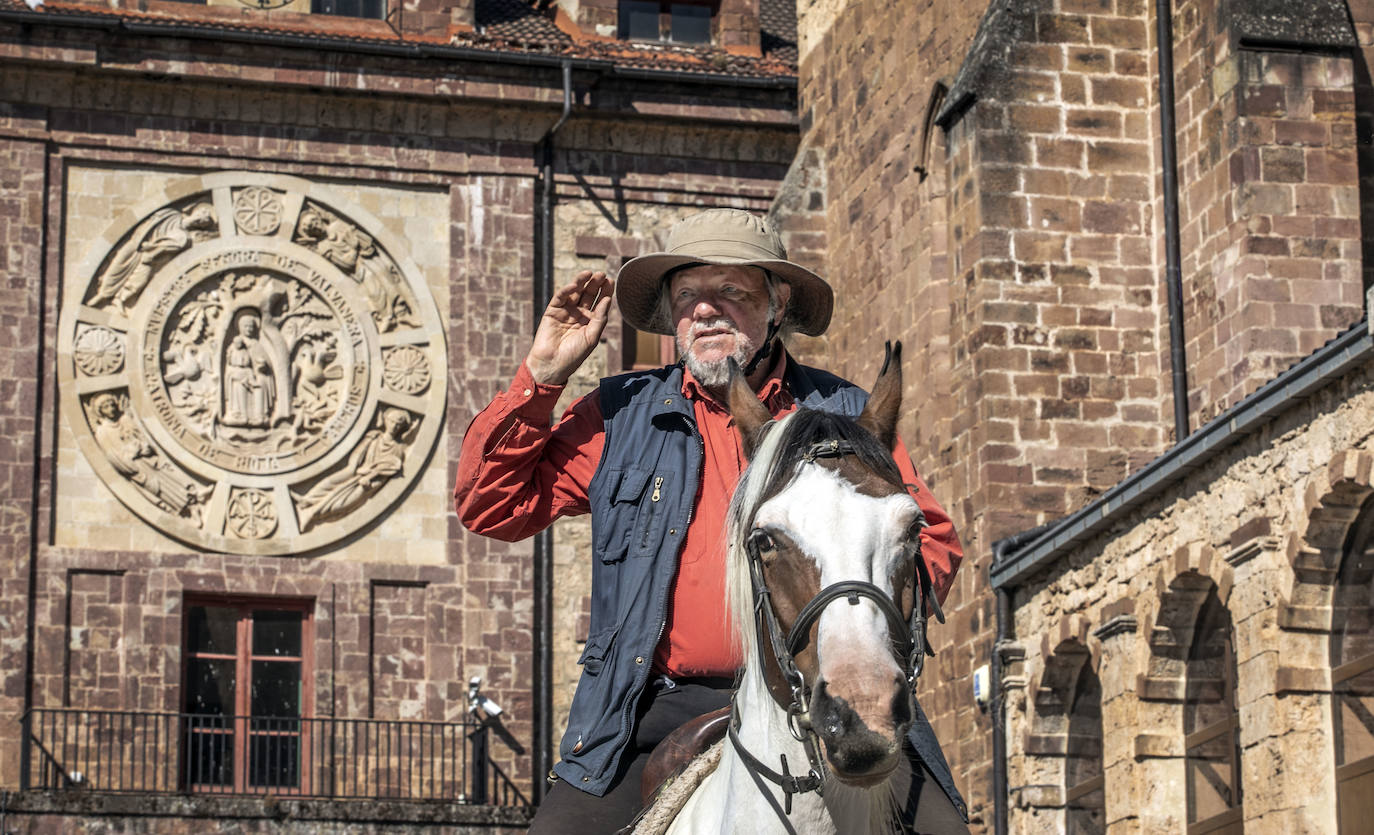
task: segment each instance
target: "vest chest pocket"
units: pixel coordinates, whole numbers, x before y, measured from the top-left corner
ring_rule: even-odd
[[[643,513],[640,507],[641,499],[648,500],[646,489],[654,475],[649,469],[625,469],[609,473],[604,493],[611,506],[611,512],[598,517],[604,523],[593,527],[593,549],[603,563],[613,563],[622,560],[638,542],[637,533],[639,516]]]
[[[671,515],[670,507],[675,505],[675,475],[670,471],[658,471],[634,468],[613,475],[607,493],[611,497],[612,513],[608,514],[608,523],[594,533],[594,548],[604,563],[616,562],[628,555],[634,557],[651,557],[656,554],[664,534],[663,529]]]
[[[671,509],[675,504],[673,490],[680,488],[675,482],[675,475],[670,471],[660,471],[649,474],[644,486],[630,550],[631,557],[651,557],[655,556],[664,537],[664,529],[671,514]]]

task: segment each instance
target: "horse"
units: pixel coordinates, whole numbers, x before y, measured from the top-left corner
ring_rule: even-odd
[[[906,489],[892,457],[902,385],[899,342],[888,352],[868,402],[857,420],[804,408],[775,422],[735,368],[727,399],[750,461],[732,498],[727,527],[727,609],[746,661],[732,704],[727,738],[711,750],[720,760],[684,801],[663,800],[648,810],[636,832],[663,831],[664,803],[678,809],[665,830],[671,833],[885,833],[902,830],[898,816],[907,801],[913,774],[902,743],[914,714],[914,687],[929,649],[925,636],[927,608],[943,621],[920,551],[921,510]]]

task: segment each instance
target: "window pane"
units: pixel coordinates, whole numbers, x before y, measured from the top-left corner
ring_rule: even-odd
[[[236,653],[236,626],[238,618],[238,610],[233,608],[209,606],[191,606],[188,610],[188,639],[190,651],[194,653],[209,653],[231,655]]]
[[[709,7],[674,3],[671,7],[671,40],[680,43],[709,43],[711,39],[711,13]]]
[[[270,655],[299,657],[301,653],[301,624],[303,615],[300,611],[254,610],[253,615],[252,640],[252,653],[257,656]]]
[[[1066,812],[1066,830],[1069,835],[1097,835],[1105,831],[1104,791],[1100,788],[1078,798],[1070,804]]]
[[[233,784],[234,752],[233,721],[218,717],[193,717],[187,719],[186,751],[186,780],[192,785],[210,785],[229,786]]]
[[[1102,728],[1100,679],[1086,663],[1079,675],[1069,718],[1067,753],[1065,768],[1065,787],[1071,789],[1103,774]]]
[[[1190,823],[1204,820],[1227,811],[1235,805],[1232,758],[1235,750],[1235,735],[1233,731],[1218,736],[1202,744],[1189,749],[1187,753],[1188,809]]]
[[[635,331],[633,364],[648,366],[656,366],[668,364],[660,355],[661,336],[657,334],[639,331]]]
[[[386,0],[312,0],[311,13],[378,19],[385,17]]]
[[[188,667],[185,712],[194,714],[233,715],[235,706],[236,662],[232,659],[209,659],[193,658],[188,660]]]
[[[1184,730],[1195,742],[1186,752],[1186,781],[1188,822],[1204,821],[1238,806],[1241,794],[1238,740],[1234,694],[1236,671],[1233,630],[1229,612],[1219,600],[1216,587],[1212,586],[1202,604],[1197,617],[1187,663],[1186,700],[1184,707]]]
[[[1369,771],[1338,784],[1339,831],[1341,835],[1363,835],[1369,831],[1365,829],[1374,818],[1374,771]]]
[[[619,17],[620,37],[637,40],[660,40],[659,25],[660,4],[655,0],[621,0],[619,7]]]
[[[1338,765],[1357,762],[1367,757],[1374,756],[1374,671],[1368,671],[1336,685],[1334,695],[1339,713],[1337,726],[1340,730],[1336,748],[1336,761]]]
[[[294,787],[298,785],[300,746],[299,735],[300,723],[294,720],[276,719],[254,719],[250,734],[249,769],[250,784],[254,786],[279,787]]]
[[[1374,578],[1374,548],[1361,547],[1345,556],[1341,568],[1341,576],[1333,597],[1333,666],[1355,661],[1374,652],[1374,601],[1371,597],[1371,582]]]
[[[301,663],[294,661],[253,661],[251,675],[250,715],[257,717],[300,717]]]

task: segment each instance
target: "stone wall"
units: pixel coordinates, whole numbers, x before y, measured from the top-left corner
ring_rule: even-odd
[[[0,625],[0,667],[7,671],[0,692],[0,748],[12,752],[19,738],[18,718],[24,705],[23,679],[11,672],[23,669],[26,654],[28,617],[25,602],[29,585],[29,555],[36,495],[35,463],[43,430],[51,425],[37,409],[40,384],[36,371],[41,342],[40,327],[41,292],[45,267],[43,230],[47,196],[47,159],[42,141],[0,141],[0,156],[5,174],[0,179],[0,272],[5,278],[4,292],[0,296],[4,336],[0,346],[0,406],[5,440],[0,475]],[[12,786],[18,783],[17,757],[0,755],[0,784]],[[0,121],[7,130],[18,120],[7,111]]]
[[[789,177],[789,187],[775,211],[786,233],[809,236],[803,249],[825,253],[816,264],[837,290],[835,317],[825,337],[806,343],[807,359],[864,385],[872,381],[882,360],[884,340],[902,339],[906,356],[904,414],[898,427],[919,471],[951,514],[972,555],[978,542],[963,486],[955,482],[959,453],[955,445],[951,335],[959,320],[951,313],[951,250],[955,228],[948,205],[949,177],[942,163],[928,177],[915,170],[924,138],[921,126],[936,79],[953,76],[983,13],[982,7],[938,1],[889,4],[814,1],[797,3],[802,153]],[[987,797],[972,769],[985,760],[986,733],[968,712],[967,675],[974,659],[987,654],[972,630],[945,626],[931,630],[938,654],[922,681],[920,695],[977,820]],[[963,569],[945,609],[956,623],[984,606],[964,587],[980,570],[970,562]],[[937,160],[944,152],[941,144],[930,155]]]
[[[1246,33],[1222,3],[1181,4],[1175,15],[1175,65],[1177,69],[1181,240],[1190,382],[1189,407],[1196,426],[1215,416],[1362,315],[1360,228],[1354,104],[1355,64],[1347,55],[1264,51],[1240,46]]]
[[[7,339],[0,353],[9,443],[0,495],[0,620],[6,677],[0,700],[0,787],[17,787],[29,562],[36,562],[34,706],[178,712],[182,709],[186,601],[285,598],[308,602],[314,716],[456,722],[465,717],[467,680],[480,675],[484,692],[502,706],[506,739],[491,737],[495,762],[527,796],[532,788],[531,548],[467,534],[453,517],[449,498],[464,427],[507,384],[530,338],[535,200],[534,144],[558,116],[554,71],[473,64],[438,73],[390,57],[330,56],[334,68],[300,67],[269,49],[195,42],[195,49],[160,38],[79,37],[68,30],[24,31],[0,27],[0,56],[26,56],[0,72],[0,241],[9,291],[3,298]],[[295,552],[233,553],[222,530],[213,547],[198,544],[185,505],[164,503],[117,460],[92,457],[110,446],[91,410],[93,391],[108,380],[70,366],[85,344],[64,329],[69,312],[120,324],[97,285],[148,231],[161,210],[188,211],[187,199],[213,203],[214,234],[265,221],[237,202],[250,182],[287,197],[272,209],[302,224],[300,210],[327,192],[336,223],[327,233],[289,224],[260,232],[319,272],[339,270],[363,287],[392,260],[400,273],[421,280],[436,312],[419,334],[393,344],[381,319],[374,323],[384,353],[402,344],[441,344],[440,410],[424,412],[424,391],[389,401],[424,416],[435,429],[435,447],[408,457],[382,508],[355,528]],[[603,82],[559,135],[558,273],[585,265],[608,266],[648,245],[676,218],[706,204],[766,209],[796,148],[787,95],[749,87],[731,95],[714,86],[708,104],[692,86]],[[557,530],[561,722],[571,690],[586,593],[577,528]],[[136,821],[106,808],[89,826],[179,832],[194,810]],[[36,832],[80,829],[79,804],[29,809]],[[198,239],[150,260],[148,287],[159,287],[204,242]],[[314,476],[283,488],[266,479],[241,486],[295,502],[326,478]],[[620,371],[619,329],[589,372]],[[241,831],[258,831],[277,811],[235,811]],[[400,817],[394,823],[348,823],[348,831],[396,831],[422,823]],[[338,520],[299,523],[301,540]],[[131,321],[155,321],[133,294]],[[208,496],[216,495],[213,480],[186,470]],[[101,69],[84,66],[101,38]],[[711,123],[683,131],[678,125],[705,117]],[[631,115],[649,101],[649,118]],[[334,466],[359,466],[346,454]]]
[[[990,659],[993,604],[985,582],[992,542],[1076,511],[1158,455],[1173,441],[1164,258],[1154,6],[1141,0],[1045,0],[964,5],[929,2],[894,5],[813,0],[798,4],[803,148],[821,158],[808,169],[825,176],[825,273],[839,290],[835,324],[818,350],[823,363],[861,381],[871,374],[882,339],[902,338],[908,347],[907,407],[901,429],[917,465],[953,516],[968,554],[947,604],[951,623],[933,633],[940,655],[922,694],[977,823],[988,823],[992,723],[972,705],[969,672]],[[1352,140],[1363,65],[1340,51],[1353,44],[1342,4],[1268,5],[1185,0],[1173,12],[1190,425],[1204,423],[1362,316],[1360,195]],[[1368,42],[1368,8],[1351,4],[1357,32]],[[794,200],[779,213],[802,215]]]
[[[1101,680],[1108,832],[1176,831],[1185,827],[1181,658],[1189,643],[1200,594],[1213,587],[1228,610],[1234,628],[1245,829],[1251,832],[1336,832],[1335,784],[1329,656],[1332,582],[1356,512],[1371,492],[1369,473],[1374,432],[1373,367],[1367,362],[1347,376],[1295,403],[1263,429],[1204,462],[1164,496],[1139,507],[1104,533],[1069,548],[1015,593],[1015,633],[1026,659],[1011,670],[1008,715],[1013,831],[1061,832],[1063,765],[1045,739],[1048,700],[1041,698],[1057,655],[1080,646]]]

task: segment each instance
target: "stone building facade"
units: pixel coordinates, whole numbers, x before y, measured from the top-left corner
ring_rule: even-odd
[[[768,210],[795,156],[795,34],[789,4],[715,3],[707,42],[675,43],[666,13],[663,41],[636,42],[599,28],[592,3],[492,0],[404,3],[49,3],[37,9],[9,0],[0,4],[0,268],[3,275],[4,544],[0,549],[0,783],[5,831],[189,831],[224,818],[243,831],[378,831],[423,826],[448,831],[519,829],[536,794],[532,547],[471,537],[453,520],[450,493],[462,432],[473,414],[508,384],[532,330],[543,194],[551,190],[556,274],[581,266],[606,268],[652,244],[673,218],[706,205]],[[581,638],[587,567],[574,558],[579,526],[556,533],[555,714],[563,714]],[[466,736],[469,680],[503,709],[488,737],[492,768],[481,798],[472,773],[480,759]],[[589,372],[620,371],[660,350],[616,324]],[[300,722],[186,719],[267,714]]]
[[[529,334],[542,228],[551,231],[555,272],[610,267],[651,248],[673,219],[710,204],[772,212],[796,257],[830,278],[839,292],[832,330],[796,350],[852,379],[871,379],[888,338],[907,342],[905,441],[967,547],[920,691],[979,831],[998,825],[996,736],[1004,730],[1012,830],[1184,830],[1193,818],[1260,831],[1326,831],[1336,825],[1340,780],[1358,780],[1357,722],[1337,722],[1360,632],[1333,651],[1333,611],[1353,612],[1345,571],[1369,493],[1366,311],[1373,12],[1365,3],[1174,0],[1172,16],[1188,442],[1174,426],[1155,5],[1144,0],[903,1],[727,0],[709,5],[709,43],[673,43],[672,7],[658,15],[659,42],[635,42],[609,0],[469,0],[367,5],[341,17],[340,4],[49,3],[42,11],[0,0],[0,255],[4,260],[0,525],[0,788],[19,786],[24,711],[184,712],[188,672],[226,662],[298,665],[313,717],[457,724],[472,675],[505,710],[493,757],[518,789],[532,792],[534,580],[530,547],[470,537],[450,518],[448,494],[464,425],[508,380]],[[249,832],[275,818],[360,832],[419,815],[416,805],[156,796],[155,819],[98,790],[13,796],[8,811],[36,830],[194,828],[196,814],[238,818]],[[554,530],[554,710],[565,716],[585,628],[587,524],[574,519]],[[606,373],[666,359],[664,346],[613,323],[569,398]],[[258,622],[297,624],[301,648],[268,656],[214,651],[225,618],[250,638]],[[984,709],[973,700],[974,672],[994,658],[995,585],[1012,605],[999,652],[1006,698]],[[501,811],[465,826],[519,825]],[[551,224],[538,219],[546,188],[555,197]],[[1239,753],[1214,742],[1238,727]]]
[[[1316,471],[1362,445],[1360,365],[1296,398],[1231,450],[1114,516],[1185,434],[1210,439],[1253,399],[1273,400],[1272,381],[1358,324],[1366,312],[1370,93],[1367,54],[1374,26],[1367,3],[1174,0],[1170,17],[1177,144],[1186,431],[1175,424],[1165,230],[1169,205],[1162,169],[1157,5],[1143,0],[1053,0],[890,4],[812,0],[798,3],[801,156],[811,161],[791,175],[825,183],[825,272],[839,288],[835,323],[823,347],[831,366],[857,380],[874,373],[884,339],[902,338],[911,358],[902,435],[937,496],[950,508],[968,554],[946,607],[950,623],[933,631],[938,654],[920,691],[979,829],[996,830],[1004,807],[994,791],[1003,708],[974,703],[974,672],[993,661],[999,585],[1012,606],[1000,654],[1010,692],[1005,713],[1011,831],[1096,831],[1182,831],[1197,820],[1236,821],[1253,831],[1328,831],[1335,823],[1332,759],[1301,747],[1331,727],[1314,693],[1325,680],[1323,638],[1310,638],[1300,662],[1269,654],[1292,596],[1293,573],[1329,579],[1336,563],[1285,569],[1246,550],[1255,535],[1286,543],[1306,526],[1293,501],[1311,508],[1321,497],[1292,490],[1302,470],[1285,464],[1295,455]],[[1214,628],[1227,611],[1235,624],[1241,699],[1242,779],[1264,783],[1237,814],[1196,792],[1192,819],[1186,807],[1184,729],[1210,728],[1215,705],[1189,711],[1178,671],[1200,612]],[[1087,658],[1099,672],[1105,741],[1065,748],[1093,718],[1071,711]],[[1078,817],[1065,793],[1099,791],[1083,752],[1108,751],[1105,818]],[[1245,661],[1302,667],[1261,688]],[[1329,604],[1317,593],[1302,614],[1330,629]],[[1323,790],[1310,798],[1302,764],[1320,761]],[[1215,643],[1198,646],[1216,683],[1224,679]],[[1232,464],[1243,490],[1208,492]],[[1110,527],[1078,539],[1077,526],[1109,515]],[[1054,556],[1019,573],[1052,544]]]

